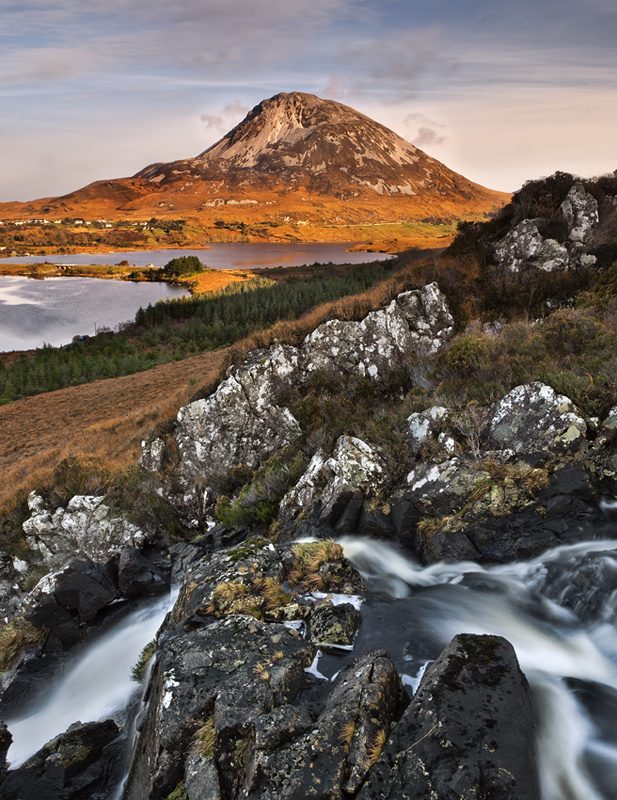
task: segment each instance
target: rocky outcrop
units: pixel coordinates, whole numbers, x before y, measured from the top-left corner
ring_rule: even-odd
[[[504,237],[495,247],[495,256],[499,264],[513,272],[517,272],[529,268],[534,268],[549,272],[563,270],[569,268],[569,255],[566,247],[553,239],[544,239],[538,229],[537,220],[526,219],[521,222]]]
[[[501,637],[460,635],[455,637],[425,674],[411,704],[399,722],[358,796],[358,800],[425,800],[430,797],[441,798],[493,797],[505,800],[539,800],[540,792],[533,731],[535,726],[529,686],[519,667],[512,646]]]
[[[93,561],[103,561],[128,546],[140,548],[150,539],[147,532],[128,520],[127,516],[106,504],[104,496],[87,496],[77,495],[71,498],[66,508],[49,509],[42,498],[33,491],[27,502],[32,516],[23,523],[23,528],[29,548],[39,554],[46,568],[57,569],[76,555],[81,555]]]
[[[436,284],[432,283],[418,290],[402,293],[385,308],[369,313],[361,322],[327,321],[307,336],[300,348],[277,344],[268,349],[251,353],[244,364],[234,369],[210,397],[186,405],[178,414],[175,435],[180,457],[175,473],[183,491],[173,496],[176,507],[185,509],[196,523],[213,497],[209,487],[213,480],[227,474],[234,466],[245,465],[255,469],[275,452],[299,439],[302,432],[299,424],[289,409],[280,404],[280,396],[292,385],[301,389],[315,371],[325,370],[344,375],[359,375],[374,379],[387,376],[394,370],[409,371],[414,354],[433,355],[452,334],[454,324],[443,295]],[[164,456],[159,443],[143,443],[141,464],[150,471],[162,463]],[[321,472],[321,465],[314,463],[311,472]]]
[[[524,219],[510,231],[495,246],[495,258],[500,265],[513,272],[518,272],[530,269],[538,269],[547,272],[561,271],[573,268],[594,266],[597,257],[587,251],[593,232],[599,221],[598,204],[595,198],[586,191],[582,183],[576,182],[571,187],[568,195],[559,208],[561,215],[567,226],[567,242],[560,242],[552,238],[544,238],[538,227],[543,223],[543,219]]]

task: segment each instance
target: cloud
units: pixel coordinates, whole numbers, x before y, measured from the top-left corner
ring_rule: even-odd
[[[206,130],[211,130],[220,131],[224,133],[240,121],[248,112],[249,108],[243,104],[239,100],[235,100],[230,103],[226,104],[222,110],[218,113],[211,114],[205,113],[201,115],[201,120],[204,122]]]
[[[444,125],[418,112],[414,112],[407,115],[404,120],[404,124],[406,128],[410,128],[416,131],[408,137],[412,144],[422,149],[435,145],[440,145],[446,143],[447,139],[443,132],[446,129]]]

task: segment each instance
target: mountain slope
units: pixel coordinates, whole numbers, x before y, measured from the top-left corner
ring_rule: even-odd
[[[41,215],[51,219],[71,215],[125,219],[196,217],[207,227],[216,223],[220,229],[232,224],[313,227],[359,225],[442,219],[449,220],[481,216],[501,206],[510,196],[480,186],[455,173],[384,126],[345,105],[308,94],[294,92],[275,96],[257,105],[237,127],[197,157],[174,162],[151,164],[131,178],[97,182],[65,196],[26,204],[0,204],[0,216]]]

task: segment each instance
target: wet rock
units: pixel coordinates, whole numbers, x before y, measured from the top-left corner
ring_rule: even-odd
[[[568,225],[569,231],[569,239],[573,242],[583,242],[587,241],[594,227],[598,224],[599,218],[597,201],[591,194],[586,191],[582,183],[578,182],[573,184],[566,199],[562,202],[560,209]]]
[[[101,562],[118,553],[126,546],[141,548],[149,538],[148,533],[128,520],[125,515],[107,505],[104,497],[75,495],[69,502],[66,509],[59,508],[52,512],[38,495],[31,493],[28,504],[33,515],[22,524],[29,547],[40,554],[44,563],[48,568],[57,569],[76,555],[81,555],[92,560]]]
[[[311,640],[317,644],[333,646],[351,647],[353,643],[361,622],[361,615],[351,603],[342,603],[337,605],[323,604],[316,607],[310,615],[309,628]]]
[[[237,743],[244,738],[250,725],[261,715],[294,699],[305,679],[304,668],[310,666],[316,648],[282,625],[264,623],[250,617],[234,615],[197,630],[182,633],[182,628],[171,631],[162,643],[162,650],[152,678],[150,703],[126,793],[127,800],[165,797],[183,776],[185,754],[191,750],[191,742],[199,721],[211,717],[223,787],[237,779],[237,768],[232,763]]]
[[[121,551],[118,563],[118,587],[123,597],[132,599],[146,595],[155,595],[168,590],[170,577],[169,566],[162,563],[156,564],[134,548],[126,548]]]
[[[12,736],[7,727],[6,723],[0,721],[0,785],[2,782],[8,769],[7,760],[7,754],[12,742]]]
[[[519,272],[526,269],[534,268],[549,272],[569,269],[570,257],[566,247],[553,239],[544,239],[538,229],[537,220],[526,219],[521,222],[504,237],[495,247],[495,255],[498,263],[513,272]]]
[[[121,596],[114,578],[113,564],[109,561],[105,564],[96,564],[86,559],[74,559],[62,570],[45,576],[23,601],[23,616],[37,628],[46,628],[66,648],[76,644],[81,638],[83,624],[92,622],[101,610]]]
[[[5,800],[41,800],[47,798],[58,800],[81,800],[85,798],[103,797],[107,795],[112,777],[121,778],[113,770],[121,764],[119,749],[113,746],[119,734],[117,726],[111,719],[103,722],[76,723],[65,733],[53,739],[20,767],[9,772],[0,786],[0,796]]]
[[[490,445],[497,449],[509,449],[522,456],[535,456],[542,459],[552,455],[577,452],[585,445],[587,430],[585,420],[577,413],[577,409],[569,398],[558,394],[550,387],[538,381],[515,388],[490,408],[487,425],[487,434]]]
[[[310,731],[290,741],[283,749],[274,749],[256,738],[256,747],[247,769],[248,776],[243,794],[251,800],[339,800],[356,792],[368,772],[375,757],[375,752],[409,702],[399,677],[388,655],[380,651],[365,655],[340,674],[322,712]],[[299,725],[294,732],[299,733],[303,725]]]
[[[425,673],[411,704],[395,728],[378,761],[357,796],[358,800],[425,800],[430,797],[456,800],[469,797],[497,797],[501,800],[539,800],[540,792],[535,750],[534,717],[528,684],[519,667],[512,646],[501,637],[458,635]]]

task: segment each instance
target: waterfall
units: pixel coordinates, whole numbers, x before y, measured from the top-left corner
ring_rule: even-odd
[[[357,537],[346,537],[339,540],[349,558],[363,575],[369,592],[375,593],[363,613],[363,625],[374,629],[363,633],[367,647],[382,646],[389,648],[406,685],[414,686],[424,666],[458,633],[496,634],[507,638],[515,648],[519,662],[531,685],[538,721],[538,752],[543,800],[616,800],[617,764],[617,630],[605,620],[612,614],[598,614],[598,622],[584,622],[545,593],[549,565],[562,584],[567,576],[575,583],[577,558],[591,552],[602,553],[617,549],[617,541],[597,541],[557,548],[531,561],[485,568],[475,563],[437,564],[424,568],[388,544]],[[396,619],[388,630],[388,608]]]
[[[51,739],[64,731],[76,721],[85,722],[104,720],[124,710],[137,685],[131,677],[131,671],[146,644],[153,638],[177,596],[177,591],[143,605],[117,623],[83,650],[52,684],[45,687],[34,710],[28,715],[5,720],[14,739],[7,757],[13,768],[19,766]]]

